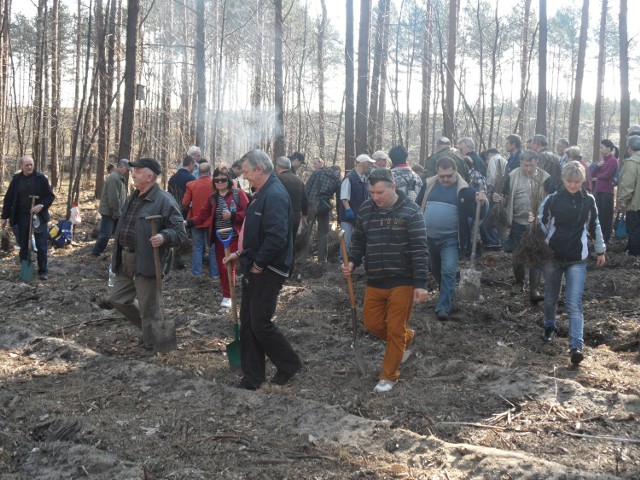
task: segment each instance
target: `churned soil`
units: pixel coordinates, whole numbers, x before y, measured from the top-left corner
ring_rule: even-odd
[[[50,251],[50,280],[20,283],[16,251],[4,252],[0,260],[0,284],[3,306],[0,316],[0,479],[304,479],[402,478],[421,479],[556,479],[640,478],[640,369],[639,365],[640,261],[623,253],[624,240],[613,240],[606,267],[596,269],[590,260],[584,300],[586,358],[578,368],[569,363],[567,315],[561,303],[558,335],[549,345],[542,342],[542,305],[531,305],[526,294],[512,296],[510,256],[504,253],[484,253],[474,266],[482,272],[481,299],[473,303],[458,302],[449,322],[438,321],[434,316],[435,290],[427,303],[414,308],[410,324],[416,330],[415,353],[401,369],[402,376],[392,392],[380,395],[373,392],[385,345],[359,328],[357,341],[367,363],[367,375],[360,376],[353,351],[348,294],[337,260],[337,240],[333,231],[329,264],[298,264],[296,275],[282,290],[275,319],[304,360],[304,367],[287,387],[265,386],[255,393],[235,388],[241,373],[230,368],[224,347],[234,338],[230,314],[219,311],[220,287],[209,280],[193,279],[188,269],[170,272],[164,281],[165,315],[176,322],[179,350],[155,357],[137,345],[136,331],[111,307],[107,283],[109,255],[91,257],[92,233],[98,222],[94,203],[85,202],[73,245]],[[359,316],[366,278],[359,270],[354,276]]]

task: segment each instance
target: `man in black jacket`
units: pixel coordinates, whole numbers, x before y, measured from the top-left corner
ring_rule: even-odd
[[[37,251],[38,272],[40,280],[47,280],[48,276],[47,249],[48,231],[47,224],[50,219],[48,209],[56,198],[45,175],[34,170],[34,159],[30,156],[25,156],[20,159],[21,171],[13,176],[4,198],[1,225],[4,229],[8,220],[16,235],[20,249],[20,261],[28,259],[28,253],[30,222],[33,221],[33,216],[37,216],[39,227],[33,229]]]
[[[253,390],[258,389],[265,381],[267,356],[278,370],[271,380],[271,384],[284,385],[301,369],[301,360],[280,330],[271,320],[276,308],[278,295],[293,266],[293,240],[292,236],[293,218],[290,198],[283,185],[274,174],[273,164],[265,152],[253,149],[242,157],[243,175],[255,190],[252,201],[246,211],[242,250],[240,261],[243,274],[242,297],[240,314],[241,326],[240,335],[243,378],[237,387]]]
[[[276,161],[275,170],[279,179],[283,184],[289,195],[293,212],[293,245],[295,246],[296,239],[298,230],[302,221],[308,215],[308,202],[305,190],[305,185],[301,178],[294,174],[291,169],[292,167],[291,160],[285,156],[280,156]]]

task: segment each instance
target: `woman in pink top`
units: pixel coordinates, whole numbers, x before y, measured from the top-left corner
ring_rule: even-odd
[[[618,163],[617,156],[620,152],[610,139],[605,139],[601,141],[600,150],[601,159],[596,164],[592,172],[592,177],[596,179],[594,194],[595,198],[602,231],[605,243],[609,243],[612,230],[614,211],[614,180],[618,167]]]

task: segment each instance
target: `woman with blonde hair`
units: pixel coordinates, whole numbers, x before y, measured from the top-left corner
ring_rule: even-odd
[[[598,267],[605,265],[606,248],[600,226],[594,197],[585,190],[582,186],[586,176],[584,167],[579,162],[569,161],[564,167],[562,173],[562,184],[558,191],[546,197],[540,207],[538,219],[546,236],[545,241],[553,252],[553,258],[543,266],[545,282],[544,305],[544,328],[543,339],[546,343],[551,341],[556,330],[556,318],[557,306],[563,274],[566,280],[566,304],[569,321],[569,338],[570,360],[572,364],[577,365],[583,360],[583,324],[582,299],[586,277],[586,260],[589,255],[587,233],[591,225],[595,233],[595,246]]]

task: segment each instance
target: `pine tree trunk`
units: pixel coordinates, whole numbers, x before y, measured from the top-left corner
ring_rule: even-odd
[[[275,28],[274,49],[274,71],[276,120],[274,135],[274,141],[273,154],[274,158],[285,155],[284,124],[284,98],[283,75],[283,28],[282,5],[282,0],[275,0]]]
[[[196,0],[196,30],[195,53],[195,63],[197,82],[197,110],[196,133],[196,145],[200,147],[204,156],[206,148],[205,139],[206,109],[206,83],[205,60],[205,11],[204,0]],[[215,152],[212,152],[212,160],[215,156]]]
[[[619,147],[622,152],[626,153],[626,143],[627,131],[630,125],[630,102],[629,79],[629,54],[628,50],[629,44],[627,22],[627,0],[620,0],[619,25],[620,61],[620,86],[621,90],[620,105],[620,140]]]
[[[432,66],[433,49],[432,38],[433,31],[432,26],[433,19],[432,16],[432,0],[427,0],[425,20],[425,26],[423,36],[423,51],[421,73],[422,71],[422,100],[421,109],[420,142],[420,154],[419,159],[420,163],[423,167],[429,155],[429,121],[430,117]]]
[[[602,0],[602,6],[600,22],[599,41],[599,48],[597,74],[597,86],[594,113],[593,153],[592,160],[596,162],[599,158],[599,146],[602,139],[602,116],[603,90],[606,56],[606,27],[608,0]]]
[[[546,0],[539,0],[540,15],[538,65],[538,90],[536,116],[536,134],[547,135],[547,123],[546,119],[547,93],[546,85],[547,71],[547,15]]]
[[[319,156],[326,160],[325,141],[325,121],[324,92],[325,75],[324,74],[324,47],[325,33],[327,25],[327,15],[326,0],[321,0],[322,14],[321,20],[318,26],[317,39],[317,58],[318,80],[318,142]]]
[[[588,31],[589,15],[589,0],[583,0],[579,41],[577,65],[575,79],[574,92],[571,104],[571,110],[569,128],[569,141],[570,145],[578,145],[582,89],[584,74]]]
[[[358,73],[357,88],[355,132],[356,155],[368,152],[367,131],[367,121],[368,111],[367,106],[369,78],[369,43],[370,21],[371,11],[370,0],[361,0],[360,11],[359,37],[358,50]]]
[[[524,137],[524,126],[526,115],[526,110],[528,91],[529,65],[529,28],[531,5],[531,0],[524,0],[524,6],[523,29],[522,33],[520,70],[521,68],[520,85],[520,93],[518,105],[518,115],[514,129],[521,137]]]
[[[346,0],[346,24],[345,47],[345,70],[346,74],[345,97],[345,173],[354,168],[355,162],[355,132],[354,115],[355,111],[354,96],[354,56],[353,39],[354,33],[353,24],[354,20],[353,9],[353,0]]]
[[[125,62],[125,71],[124,80],[125,86],[124,99],[120,132],[120,139],[119,158],[131,158],[133,135],[135,104],[135,96],[137,72],[137,50],[138,28],[139,0],[127,0],[127,32]]]
[[[459,0],[450,0],[449,5],[448,38],[447,51],[447,65],[446,88],[444,119],[444,135],[450,139],[455,139],[455,125],[454,121],[455,113],[455,67],[457,44],[457,28],[459,7],[460,5]]]

